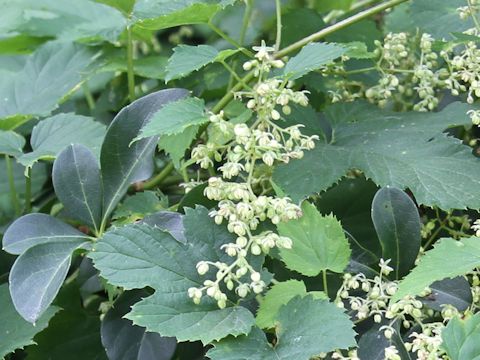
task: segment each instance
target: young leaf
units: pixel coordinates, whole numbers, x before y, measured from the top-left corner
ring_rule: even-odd
[[[236,338],[230,337],[214,344],[214,348],[209,351],[207,355],[213,360],[236,360],[240,359],[259,360],[269,359],[286,360],[307,360],[316,355],[329,352],[335,349],[345,349],[355,345],[355,333],[352,328],[353,324],[342,310],[325,300],[315,300],[312,295],[303,297],[297,296],[281,307],[278,315],[277,338],[277,346],[273,347],[268,342],[264,333],[256,327],[246,336],[241,336]]]
[[[200,125],[209,121],[208,117],[206,113],[204,101],[202,99],[194,98],[188,98],[169,103],[166,105],[152,116],[149,122],[142,128],[140,134],[133,140],[136,141],[149,137],[160,135],[172,135],[181,133],[191,126]]]
[[[18,257],[13,266],[9,275],[9,286],[14,306],[22,317],[29,322],[35,323],[49,306],[57,294],[65,279],[70,266],[72,254],[75,250],[87,244],[83,241],[79,239],[68,239],[68,241],[39,244],[29,248]]]
[[[332,215],[322,216],[314,206],[308,202],[304,202],[302,206],[303,216],[297,220],[293,220],[285,223],[281,223],[277,225],[280,235],[288,237],[292,239],[293,245],[291,249],[280,249],[280,254],[282,259],[289,269],[297,271],[304,275],[311,276],[316,276],[322,271],[328,270],[341,273],[348,264],[351,252],[349,245],[340,223]]]
[[[289,280],[284,282],[280,282],[272,286],[272,288],[268,291],[260,302],[256,317],[256,325],[261,328],[269,328],[274,327],[280,308],[296,296],[307,296],[307,291],[305,285],[302,281],[294,280]],[[327,299],[326,295],[322,292],[320,292],[313,297]]]
[[[442,347],[446,350],[447,354],[451,360],[480,360],[480,314],[477,314],[467,319],[463,320],[456,317],[450,321],[442,332],[442,341],[443,339]]]
[[[421,223],[417,208],[415,204],[406,193],[399,189],[390,187],[386,187],[378,191],[375,196],[372,205],[372,219],[382,247],[382,256],[384,260],[391,259],[390,265],[394,270],[395,279],[399,279],[408,273],[413,266],[421,246]]]
[[[140,27],[155,30],[173,27],[181,25],[206,23],[219,11],[226,6],[231,4],[236,0],[176,0],[172,2],[171,0],[164,0],[155,2],[147,0],[137,0],[134,7],[133,18],[136,19],[136,24]]]
[[[237,50],[227,50],[219,51],[215,48],[209,45],[201,45],[193,46],[181,44],[174,48],[174,54],[169,58],[166,70],[166,75],[165,80],[168,81],[184,77],[188,75],[192,72],[198,70],[206,65],[215,61],[222,61],[239,51]]]
[[[13,306],[8,288],[8,284],[2,284],[0,287],[0,307],[2,310],[0,313],[0,334],[2,334],[2,340],[0,343],[0,358],[5,358],[7,354],[11,353],[17,349],[21,349],[28,345],[32,345],[36,343],[32,338],[38,333],[47,327],[50,320],[59,309],[55,307],[50,307],[38,321],[34,325],[24,320],[17,312]]]
[[[22,154],[22,150],[25,144],[25,140],[24,137],[12,131],[4,131],[0,130],[0,154],[4,154],[16,157],[20,156]]]
[[[61,243],[70,241],[77,242],[84,242],[91,239],[83,233],[55,218],[46,214],[36,213],[32,213],[19,218],[9,226],[3,237],[3,250],[13,254],[18,255],[24,252],[30,248],[36,245],[48,243]]]
[[[418,264],[400,283],[397,293],[393,296],[392,301],[397,301],[407,295],[417,295],[434,282],[446,278],[451,278],[462,275],[480,265],[480,239],[476,237],[463,238],[459,241],[452,239],[441,239],[437,242],[432,250],[427,251]]]
[[[105,136],[101,151],[100,162],[104,193],[103,206],[103,217],[105,221],[125,194],[131,183],[148,179],[152,175],[153,169],[153,155],[158,138],[154,137],[141,140],[132,144],[132,140],[137,136],[140,130],[151,118],[157,112],[166,104],[188,96],[188,91],[181,89],[166,89],[148,95],[135,101],[120,111],[110,125]]]
[[[205,344],[222,338],[230,334],[237,335],[248,333],[254,322],[253,315],[246,308],[239,306],[230,306],[220,310],[216,303],[209,298],[205,298],[198,306],[187,295],[188,288],[202,286],[204,278],[197,273],[195,266],[198,262],[207,259],[211,261],[231,261],[220,248],[222,244],[234,241],[234,237],[226,229],[215,224],[208,214],[208,210],[200,207],[195,210],[188,209],[184,218],[186,244],[177,241],[169,233],[145,224],[130,225],[107,232],[102,240],[97,243],[94,251],[89,254],[100,273],[110,284],[130,289],[138,289],[149,286],[155,289],[155,294],[134,305],[131,312],[125,316],[135,324],[146,328],[151,332],[157,332],[164,336],[174,336],[180,341],[189,341],[200,340]]]
[[[80,220],[86,224],[91,226],[97,231],[100,225],[102,212],[102,186],[100,172],[97,159],[89,149],[82,145],[70,145],[60,153],[54,163],[52,174],[52,179],[56,195],[62,203],[67,214],[74,219]]]
[[[471,122],[465,114],[471,106],[454,102],[439,112],[425,113],[416,113],[412,112],[396,113],[385,111],[360,102],[330,107],[327,115],[332,124],[333,139],[330,143],[318,142],[314,150],[306,152],[303,158],[278,167],[274,174],[274,181],[285,190],[295,201],[315,192],[320,192],[327,189],[351,169],[355,168],[364,171],[365,175],[379,185],[384,186],[390,185],[402,189],[409,188],[413,193],[418,203],[447,209],[480,208],[480,173],[479,160],[472,155],[469,147],[462,145],[460,141],[441,133],[445,129],[455,125],[467,125]]]
[[[10,72],[2,75],[2,81],[0,85],[0,96],[2,103],[0,110],[0,129],[14,129],[33,116],[47,116],[57,107],[58,103],[89,75],[89,71],[96,57],[92,50],[78,44],[50,42],[38,49],[34,54],[30,56],[22,69],[17,72]]]
[[[32,152],[24,154],[18,158],[19,162],[28,168],[33,166],[36,162],[42,159],[54,159],[65,147],[74,143],[83,145],[88,148],[98,157],[101,144],[105,135],[105,126],[91,118],[70,113],[56,115],[41,121],[33,129],[30,142],[32,147]]]
[[[284,76],[288,77],[289,79],[294,80],[302,77],[308,73],[317,70],[324,65],[330,63],[337,58],[343,55],[348,50],[340,45],[324,43],[310,43],[302,48],[299,53],[288,61],[284,69]]]
[[[129,320],[122,317],[130,311],[132,305],[149,295],[146,291],[140,290],[136,290],[123,293],[115,302],[113,307],[106,313],[101,326],[101,335],[102,343],[106,350],[109,360],[121,360],[125,359],[148,360],[170,360],[175,352],[176,346],[176,342],[174,338],[169,338],[163,337],[156,333],[146,332],[146,329],[132,324],[133,323]]]

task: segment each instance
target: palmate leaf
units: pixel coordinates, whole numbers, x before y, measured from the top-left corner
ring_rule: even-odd
[[[12,303],[7,284],[2,284],[0,287],[0,308],[2,309],[0,312],[0,334],[2,334],[2,340],[0,343],[0,358],[4,358],[8,354],[17,349],[21,349],[28,345],[35,344],[33,337],[45,328],[46,328],[50,320],[59,309],[55,307],[50,307],[38,321],[33,325],[22,318],[17,312]]]
[[[455,360],[480,360],[480,313],[473,316],[464,320],[460,319],[457,317],[453,318],[442,332],[442,338],[443,342],[442,346],[446,351],[450,359]]]
[[[420,259],[418,265],[400,282],[398,292],[393,296],[392,301],[397,301],[407,295],[417,295],[420,293],[433,282],[447,278],[451,278],[462,275],[475,268],[480,266],[480,239],[476,237],[470,237],[459,241],[452,239],[441,239],[435,244],[433,249],[428,251]]]
[[[255,360],[309,360],[311,357],[337,349],[345,349],[355,345],[355,333],[352,328],[353,324],[345,313],[335,305],[325,300],[317,300],[310,296],[301,297],[297,296],[281,307],[277,319],[278,323],[277,330],[277,346],[273,347],[269,344],[265,335],[261,330],[255,327],[248,335],[235,338],[230,337],[214,344],[214,348],[209,351],[207,355],[213,360],[240,360],[244,359]]]
[[[407,194],[397,188],[387,187],[378,191],[373,199],[372,208],[372,220],[382,247],[382,258],[392,260],[389,264],[393,269],[393,274],[395,279],[399,279],[408,273],[414,264],[421,246],[421,222],[417,207]]]
[[[195,305],[187,294],[188,288],[202,286],[204,279],[214,276],[212,269],[205,277],[197,273],[195,266],[199,261],[208,259],[212,261],[232,261],[220,248],[222,244],[234,241],[234,236],[224,228],[216,225],[209,216],[207,209],[199,207],[195,210],[187,209],[184,220],[186,244],[177,241],[169,233],[145,224],[130,225],[107,232],[102,240],[98,242],[93,252],[89,254],[101,276],[111,284],[129,289],[138,289],[149,286],[155,289],[155,294],[134,305],[131,312],[125,316],[135,324],[144,327],[149,331],[158,332],[164,336],[174,336],[180,341],[189,341],[200,340],[205,343],[220,339],[230,334],[237,335],[248,333],[254,321],[253,315],[245,307],[232,305],[220,310],[215,302],[208,298],[203,299],[200,305]]]
[[[92,66],[97,56],[92,50],[78,44],[68,43],[50,42],[41,47],[29,57],[22,69],[17,72],[9,72],[2,75],[2,81],[0,85],[0,98],[2,102],[0,109],[0,129],[9,130],[17,127],[32,117],[37,116],[47,116],[57,107],[58,103],[89,75]]]
[[[302,206],[303,216],[298,219],[283,223],[277,225],[280,235],[288,237],[294,242],[291,249],[280,248],[280,256],[289,269],[297,271],[304,275],[311,276],[316,276],[322,271],[330,270],[336,272],[342,272],[348,264],[350,257],[351,251],[343,230],[340,224],[333,215],[322,216],[314,206],[308,202],[304,202]]]
[[[274,180],[293,199],[298,200],[314,193],[324,191],[346,174],[349,169],[359,169],[380,186],[392,186],[402,189],[408,188],[413,192],[417,203],[447,209],[480,208],[480,173],[479,160],[472,155],[469,147],[462,145],[460,141],[441,132],[454,125],[469,125],[470,121],[465,113],[471,108],[467,104],[453,103],[438,113],[396,113],[380,110],[374,106],[358,102],[351,104],[332,106],[326,114],[332,125],[332,139],[329,143],[320,141],[314,150],[306,152],[303,159],[292,161],[287,165],[278,167],[274,173]]]
[[[132,17],[136,25],[140,27],[155,30],[173,27],[181,25],[192,24],[206,23],[219,11],[226,6],[235,2],[235,0],[163,0],[157,1],[141,0],[137,0],[133,10]]]
[[[36,162],[42,159],[55,159],[58,154],[66,147],[74,143],[83,145],[92,151],[98,159],[101,146],[106,130],[104,125],[95,121],[91,118],[70,113],[56,115],[41,121],[33,129],[30,141],[33,151],[20,156],[18,160],[21,164],[28,168],[32,167]]]

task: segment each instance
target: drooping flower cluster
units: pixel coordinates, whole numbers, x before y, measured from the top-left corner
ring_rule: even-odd
[[[258,231],[259,224],[265,220],[275,224],[299,218],[302,214],[300,207],[294,204],[286,197],[268,196],[258,189],[259,182],[265,179],[265,175],[257,172],[259,165],[270,167],[276,162],[288,163],[292,159],[303,158],[304,151],[313,149],[318,136],[307,136],[301,133],[301,125],[282,127],[280,121],[291,112],[291,104],[305,106],[309,103],[305,92],[292,90],[286,81],[266,77],[272,68],[281,68],[285,64],[280,60],[275,60],[272,55],[273,48],[267,47],[263,41],[261,46],[255,48],[257,58],[244,64],[245,70],[254,70],[258,82],[251,90],[234,94],[237,98],[247,100],[247,106],[255,115],[251,123],[233,124],[225,120],[223,112],[210,116],[211,126],[227,140],[223,143],[213,142],[198,145],[192,152],[192,159],[203,168],[209,168],[216,162],[223,162],[218,169],[221,173],[221,177],[211,177],[205,190],[205,196],[218,202],[218,208],[209,213],[218,225],[226,222],[228,231],[236,235],[236,242],[222,245],[222,249],[232,259],[232,263],[202,261],[197,264],[197,272],[203,276],[212,268],[216,269],[215,280],[205,280],[202,288],[189,288],[188,293],[195,303],[199,303],[204,294],[215,299],[220,309],[226,306],[227,297],[223,288],[234,290],[239,297],[244,298],[251,292],[258,293],[262,292],[266,285],[257,269],[252,266],[249,259],[267,253],[273,248],[292,248],[292,240],[271,231]]]

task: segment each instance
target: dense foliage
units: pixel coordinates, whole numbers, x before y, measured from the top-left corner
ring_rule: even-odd
[[[3,250],[0,254],[0,356],[6,359],[215,360],[334,359],[357,360],[480,360],[480,186],[477,136],[480,123],[480,2],[471,0],[0,0],[0,169],[0,230]]]

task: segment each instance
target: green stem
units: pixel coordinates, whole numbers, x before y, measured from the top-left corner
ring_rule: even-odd
[[[253,59],[254,55],[251,51],[242,47],[242,45],[226,34],[219,28],[216,26],[211,22],[207,23],[211,29],[221,37],[231,44],[237,48],[247,56]]]
[[[323,289],[326,295],[329,296],[328,289],[327,272],[328,271],[324,270],[322,271],[323,285]]]
[[[281,43],[282,29],[282,19],[281,8],[281,4],[280,0],[275,0],[276,10],[276,15],[277,19],[276,20],[276,34],[275,51],[279,51]]]
[[[181,169],[181,173],[183,181],[183,182],[188,183],[190,179],[189,180],[187,169],[186,167],[185,167]]]
[[[246,0],[245,3],[246,6],[242,22],[242,27],[240,32],[239,41],[240,44],[243,45],[245,41],[245,38],[248,27],[250,20],[253,8],[251,2],[251,0]]]
[[[325,37],[333,33],[371,16],[387,9],[408,1],[409,0],[391,0],[386,2],[365,10],[354,15],[346,19],[342,20],[337,23],[327,27],[300,40],[290,45],[276,53],[276,58],[280,58],[303,47],[305,45],[311,42],[316,41]]]
[[[170,161],[157,175],[148,181],[144,183],[142,189],[146,190],[151,189],[157,186],[162,183],[162,181],[168,177],[172,172],[174,169],[174,164]]]
[[[84,82],[82,85],[86,101],[90,111],[93,111],[95,108],[95,101],[89,88],[87,82]]]
[[[25,178],[25,213],[29,213],[31,210],[31,168],[30,166],[27,170],[27,174]]]
[[[249,88],[249,85],[243,82],[243,81],[239,76],[234,70],[234,69],[229,66],[225,61],[221,61],[221,63],[231,75],[233,78],[245,88]]]
[[[6,168],[8,179],[10,191],[10,196],[12,205],[14,209],[16,217],[20,216],[21,213],[19,200],[17,194],[14,178],[13,169],[10,157],[7,155],[5,155],[5,160]]]
[[[128,85],[129,99],[132,103],[135,99],[135,77],[134,73],[133,54],[133,46],[132,27],[129,25],[127,28],[127,77]]]

